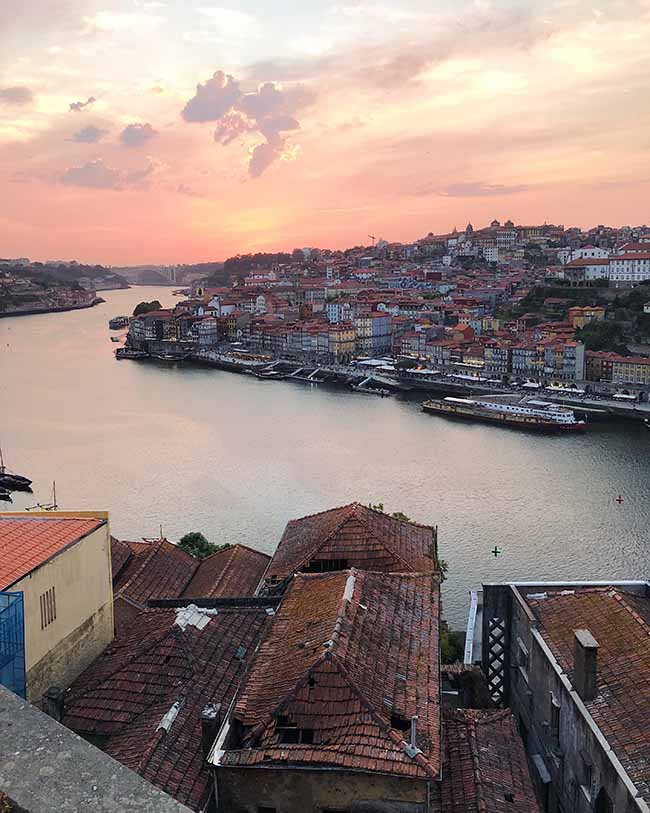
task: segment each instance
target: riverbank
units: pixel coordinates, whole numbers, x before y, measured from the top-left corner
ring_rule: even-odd
[[[0,320],[2,442],[8,462],[34,479],[34,495],[15,493],[12,510],[50,501],[53,479],[61,510],[109,510],[112,535],[126,539],[163,535],[174,541],[195,529],[217,544],[238,542],[272,554],[288,520],[352,502],[383,503],[387,511],[401,511],[418,522],[438,525],[440,554],[449,564],[449,578],[442,586],[443,613],[454,630],[465,627],[470,589],[482,583],[534,579],[633,579],[650,568],[648,481],[650,477],[650,432],[632,421],[593,423],[586,433],[561,437],[512,432],[485,424],[438,420],[421,412],[421,396],[407,393],[387,398],[362,396],[341,385],[280,384],[197,365],[116,362],[107,322],[112,315],[130,313],[142,299],[158,299],[165,308],[175,302],[170,288],[135,288],[105,293],[106,304],[60,316]],[[491,552],[496,545],[502,552],[497,558]]]
[[[650,404],[584,394],[572,394],[570,388],[560,393],[542,388],[535,390],[509,387],[498,383],[480,382],[476,383],[452,373],[430,370],[427,375],[407,370],[387,373],[351,365],[324,365],[302,364],[284,359],[257,360],[244,358],[245,354],[240,352],[237,356],[223,352],[207,350],[191,352],[189,347],[178,349],[176,355],[162,351],[143,355],[128,355],[128,351],[117,350],[116,357],[141,361],[153,361],[165,365],[195,365],[214,368],[231,373],[253,375],[262,380],[300,382],[312,385],[336,385],[359,392],[410,393],[414,395],[425,395],[466,397],[535,395],[545,401],[572,408],[581,417],[591,422],[618,419],[640,422],[650,419]]]
[[[101,297],[96,297],[92,302],[74,305],[56,306],[46,306],[42,308],[34,308],[9,311],[5,310],[0,310],[0,318],[37,315],[51,313],[66,312],[91,308],[107,301]]]

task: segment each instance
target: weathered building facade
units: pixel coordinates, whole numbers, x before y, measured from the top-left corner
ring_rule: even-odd
[[[474,630],[482,640],[482,664],[494,702],[512,708],[531,763],[533,777],[545,811],[556,813],[629,813],[650,810],[650,730],[650,587],[647,582],[597,583],[490,584],[482,586],[482,630]]]

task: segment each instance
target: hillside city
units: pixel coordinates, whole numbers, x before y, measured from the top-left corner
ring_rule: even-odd
[[[642,284],[650,279],[650,228],[614,228],[599,226],[588,231],[549,225],[527,227],[493,221],[488,227],[427,236],[410,245],[378,241],[375,245],[342,251],[296,250],[290,255],[248,255],[227,260],[222,271],[194,282],[174,309],[154,308],[132,320],[128,343],[133,349],[181,355],[229,344],[266,357],[315,364],[345,364],[359,357],[402,357],[427,366],[450,369],[501,382],[526,381],[581,385],[587,382],[644,387],[650,383],[650,288]]]
[[[51,501],[0,512],[0,813],[91,810],[184,813],[649,813],[650,590],[636,551],[630,578],[595,581],[583,570],[549,580],[549,563],[536,548],[519,581],[507,569],[499,582],[487,568],[503,553],[501,525],[486,558],[480,514],[448,566],[447,551],[459,542],[452,515],[439,530],[436,516],[412,517],[357,500],[306,515],[304,507],[283,516],[284,531],[275,539],[254,471],[245,513],[259,510],[265,524],[218,545],[190,529],[179,539],[115,535],[108,510],[59,510],[54,482]],[[0,260],[0,317],[93,308],[101,291],[165,279],[178,304],[166,309],[139,287],[133,313],[98,316],[88,357],[100,374],[129,372],[110,391],[110,446],[125,426],[113,402],[122,398],[135,415],[127,379],[142,370],[149,404],[156,401],[157,366],[116,364],[119,359],[202,364],[273,380],[291,378],[311,384],[337,381],[379,396],[429,389],[451,397],[422,404],[423,411],[470,411],[469,421],[501,410],[503,425],[531,431],[582,432],[587,422],[565,407],[576,400],[592,422],[633,418],[635,432],[650,426],[650,228],[523,226],[493,221],[488,227],[427,236],[409,245],[376,241],[343,251],[308,249],[231,257],[222,263],[129,269],[12,259]],[[240,433],[241,427],[215,419],[212,389],[199,458],[215,534],[223,523],[212,502],[215,490],[233,488],[207,451],[207,431]],[[460,628],[450,629],[444,613],[444,582],[452,589],[473,556],[481,570],[468,593]],[[32,492],[32,479],[7,469],[0,456],[0,497]],[[109,465],[105,446],[101,463],[130,489],[141,480]],[[179,478],[170,510],[189,523]],[[614,491],[607,502],[623,518],[628,496]],[[429,470],[414,478],[408,458],[409,480],[427,496]],[[360,487],[347,467],[336,472],[346,490]],[[561,527],[562,557],[568,535],[589,537],[588,530]],[[134,456],[144,455],[141,434],[126,439]],[[176,390],[194,376],[166,376]],[[263,385],[246,382],[265,408]],[[557,459],[581,447],[553,445]],[[190,438],[165,422],[191,452]],[[476,401],[452,396],[470,392],[489,397]],[[90,437],[104,424],[93,412]],[[497,457],[506,430],[493,436]],[[462,481],[463,513],[472,505]],[[553,533],[534,529],[545,545]],[[581,488],[601,494],[587,477]],[[600,456],[606,434],[595,432]],[[541,443],[529,447],[541,462]]]

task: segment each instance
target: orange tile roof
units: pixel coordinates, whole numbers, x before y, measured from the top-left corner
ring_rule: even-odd
[[[0,517],[0,589],[6,589],[63,550],[106,523],[105,519],[89,518],[21,517]]]
[[[439,778],[441,760],[439,654],[439,577],[432,573],[374,573],[354,570],[328,574],[295,576],[280,606],[271,629],[256,654],[233,714],[242,726],[242,740],[237,750],[227,751],[220,760],[223,766],[287,765],[337,767],[421,778]],[[420,752],[410,757],[405,749],[408,733],[395,728],[394,715],[408,722],[414,714],[418,716],[417,743]],[[288,743],[282,732],[285,723],[313,733],[312,742]]]
[[[443,780],[439,791],[440,805],[433,799],[432,813],[512,813],[540,813],[529,771],[524,747],[516,727],[516,723],[509,709],[494,711],[460,709],[445,711],[443,719],[444,747]]]
[[[236,544],[218,551],[201,561],[190,582],[182,593],[183,597],[211,598],[253,595],[271,559],[269,555],[241,544]]]
[[[267,578],[283,579],[295,571],[304,569],[312,559],[344,560],[351,566],[367,570],[387,572],[408,572],[433,571],[437,569],[435,534],[432,527],[400,520],[357,503],[344,506],[290,521],[287,526],[267,571]]]

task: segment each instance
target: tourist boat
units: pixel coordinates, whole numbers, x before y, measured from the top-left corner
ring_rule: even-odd
[[[115,354],[116,359],[143,359],[148,357],[148,353],[144,351],[133,348],[127,347],[121,347],[116,349]]]
[[[4,488],[0,488],[0,501],[12,502],[11,492],[8,489]]]
[[[184,361],[188,356],[187,354],[183,353],[177,353],[168,351],[164,351],[159,353],[152,353],[150,357],[156,360],[167,363],[175,363]]]
[[[129,325],[129,316],[118,316],[109,320],[109,328],[113,330],[121,329]]]
[[[8,471],[5,466],[1,447],[0,449],[0,488],[9,491],[31,491],[31,487],[32,481],[26,477]]]
[[[391,391],[387,389],[381,388],[364,387],[360,385],[352,385],[352,391],[360,393],[370,395],[374,395],[382,397],[387,397],[392,395]]]
[[[581,431],[585,429],[585,421],[577,419],[573,410],[549,402],[523,398],[522,400],[472,399],[448,397],[443,399],[425,401],[422,406],[423,411],[448,417],[482,421],[500,424],[509,427],[533,431],[552,432]]]

